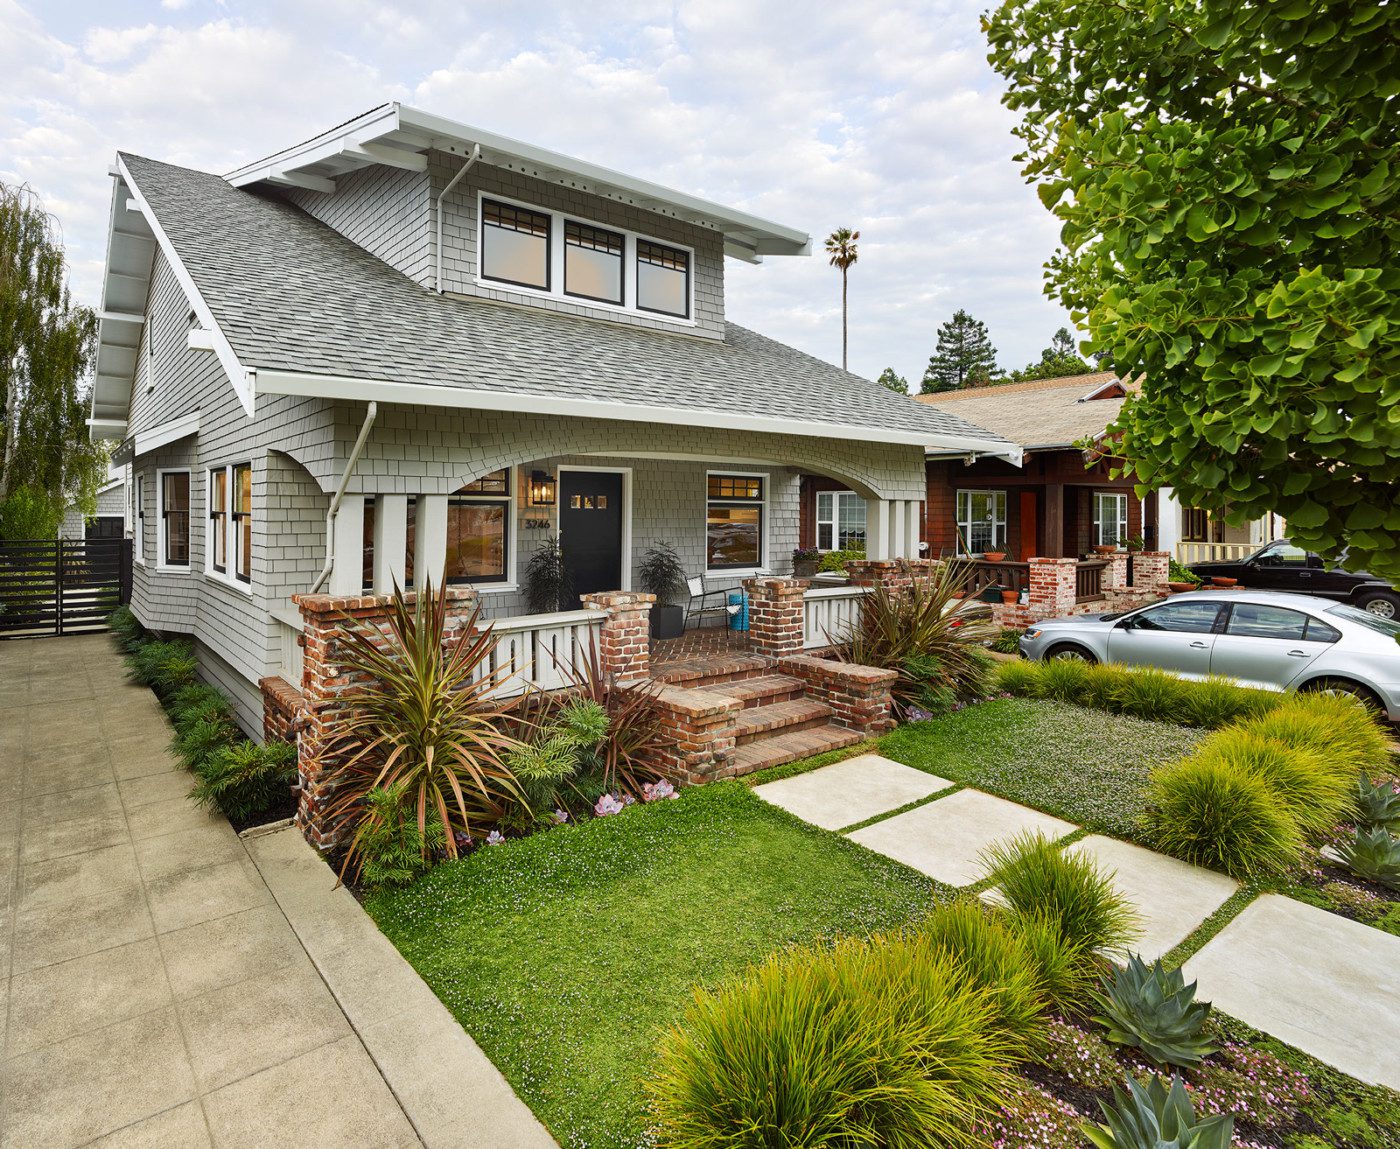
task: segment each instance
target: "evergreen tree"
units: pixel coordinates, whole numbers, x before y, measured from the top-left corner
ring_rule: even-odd
[[[1002,373],[996,362],[996,350],[990,341],[985,324],[972,318],[965,310],[959,309],[950,320],[939,327],[936,352],[930,359],[921,384],[921,393],[927,394],[960,389],[972,386],[985,386],[997,379]]]
[[[1062,327],[1055,332],[1051,345],[1043,350],[1040,360],[1028,365],[1024,370],[1010,372],[1010,381],[1024,381],[1055,378],[1093,372],[1100,369],[1087,363],[1078,353],[1074,337],[1067,328]]]
[[[880,375],[877,380],[881,385],[899,394],[908,394],[909,389],[907,380],[895,372],[894,368],[888,366]]]

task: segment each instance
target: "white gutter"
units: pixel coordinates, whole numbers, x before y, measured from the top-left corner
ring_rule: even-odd
[[[436,258],[435,281],[435,290],[440,294],[442,293],[443,233],[443,200],[481,157],[481,149],[479,144],[474,144],[471,154],[456,174],[437,197],[435,208],[436,238],[435,250]]]
[[[317,594],[331,574],[335,561],[334,538],[335,519],[357,462],[377,414],[377,403],[370,401],[367,407],[365,419],[330,505],[326,518],[326,536],[327,556],[323,567],[308,593]]]

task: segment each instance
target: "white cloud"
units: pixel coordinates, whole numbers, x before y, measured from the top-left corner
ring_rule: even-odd
[[[729,317],[836,362],[840,356],[839,276],[820,253],[821,239],[838,225],[862,230],[861,258],[851,273],[852,368],[873,377],[887,364],[916,379],[934,343],[937,325],[961,305],[987,322],[1008,366],[1032,359],[1066,317],[1040,295],[1042,263],[1055,245],[1055,224],[1015,171],[1010,125],[977,25],[978,2],[795,6],[731,0],[545,2],[491,11],[441,0],[397,5],[367,0],[295,0],[210,20],[167,0],[123,24],[108,6],[57,17],[0,0],[0,178],[28,180],[63,220],[80,296],[95,298],[109,189],[104,170],[117,147],[218,172],[284,146],[391,97],[745,208],[812,232],[815,257],[728,265]]]

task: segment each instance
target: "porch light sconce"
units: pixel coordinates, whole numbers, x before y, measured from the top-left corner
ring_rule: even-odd
[[[531,506],[542,507],[550,507],[555,505],[557,493],[557,481],[552,475],[540,470],[535,470],[531,472],[528,487],[528,502]]]

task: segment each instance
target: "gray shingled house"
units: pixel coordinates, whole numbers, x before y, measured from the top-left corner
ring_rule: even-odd
[[[111,169],[113,195],[92,419],[94,434],[120,440],[116,458],[128,467],[135,568],[132,608],[146,626],[192,637],[205,675],[230,693],[250,734],[260,731],[260,678],[292,669],[297,618],[289,596],[320,586],[345,595],[429,575],[476,586],[488,617],[506,622],[524,613],[521,572],[541,540],[558,533],[578,591],[629,589],[639,558],[653,542],[670,542],[706,590],[731,588],[752,572],[788,573],[798,536],[800,474],[822,474],[867,500],[871,557],[918,554],[926,448],[1014,455],[1017,449],[952,414],[924,406],[725,320],[724,260],[809,255],[809,235],[697,197],[396,104],[388,104],[223,177],[121,153]]]

